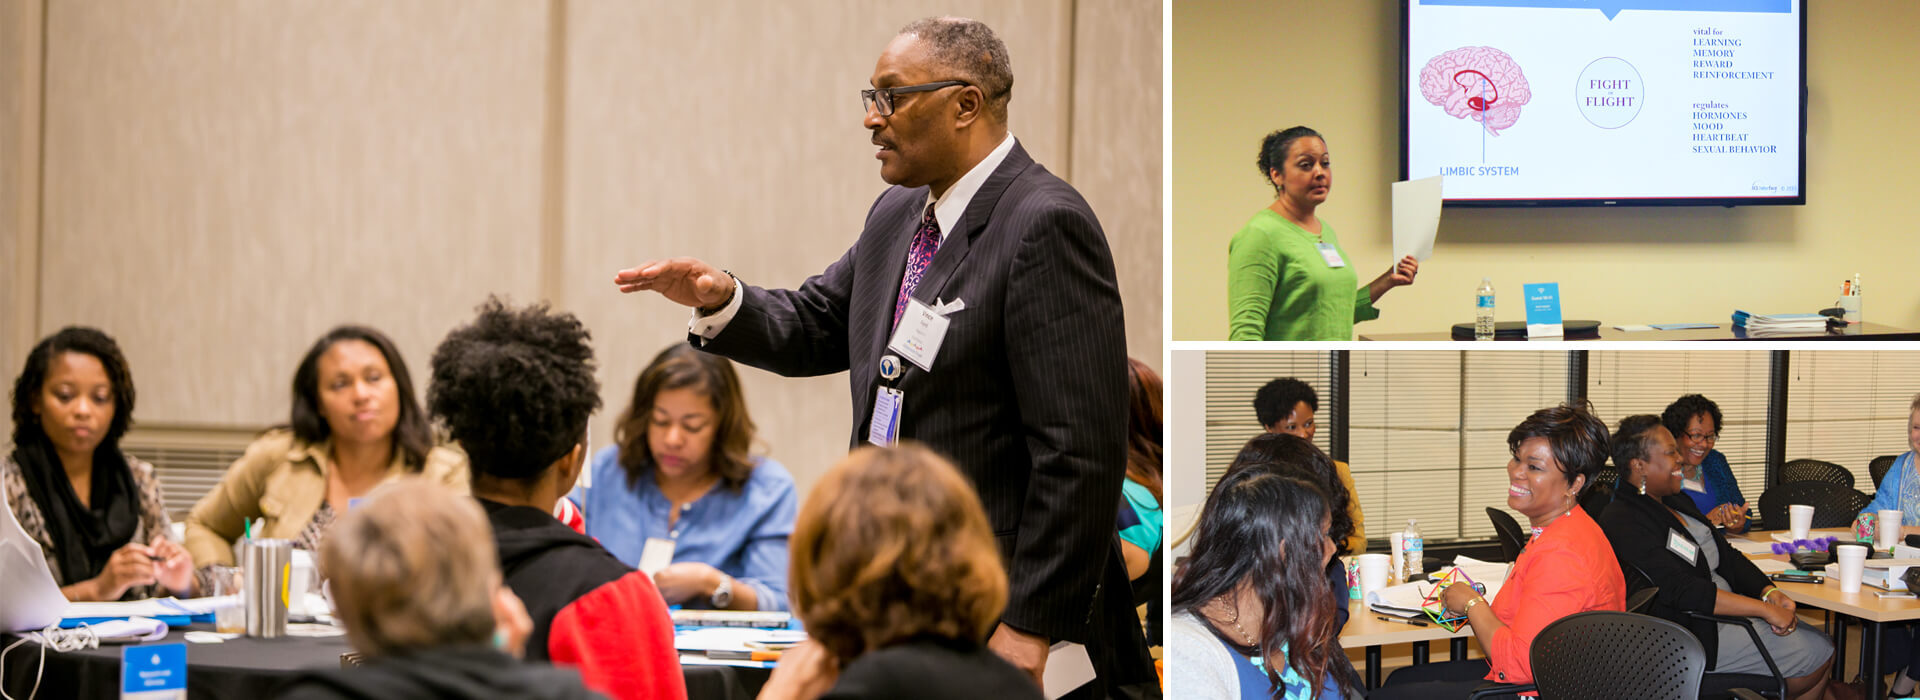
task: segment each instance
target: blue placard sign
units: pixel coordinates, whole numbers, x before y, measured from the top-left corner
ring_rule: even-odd
[[[164,644],[126,647],[123,651],[122,678],[122,698],[143,698],[185,697],[187,668],[185,643]]]
[[[1558,337],[1563,336],[1561,303],[1557,283],[1523,284],[1528,338],[1545,337]]]

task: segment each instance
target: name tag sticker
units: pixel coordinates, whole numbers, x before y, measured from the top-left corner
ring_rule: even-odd
[[[909,298],[908,305],[887,347],[923,370],[930,371],[951,320],[917,299]]]
[[[1697,563],[1698,545],[1688,537],[1678,532],[1669,530],[1668,549],[1691,564]]]
[[[649,576],[653,576],[671,564],[676,548],[676,540],[650,537],[646,541],[639,559],[637,568]]]
[[[871,419],[868,439],[870,443],[881,446],[890,446],[896,442],[898,435],[898,426],[903,404],[903,393],[898,390],[886,387],[877,387],[877,394]]]
[[[1318,242],[1316,247],[1328,266],[1331,268],[1341,268],[1347,266],[1340,252],[1336,247],[1329,243],[1323,242]]]

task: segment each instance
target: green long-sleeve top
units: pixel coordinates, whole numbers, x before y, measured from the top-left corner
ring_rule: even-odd
[[[1228,255],[1229,340],[1297,340],[1338,341],[1351,340],[1353,323],[1379,317],[1367,289],[1360,286],[1350,258],[1341,250],[1333,226],[1321,219],[1322,234],[1314,235],[1269,209],[1261,209],[1230,241]],[[1331,268],[1316,247],[1323,241],[1333,246],[1347,265]]]

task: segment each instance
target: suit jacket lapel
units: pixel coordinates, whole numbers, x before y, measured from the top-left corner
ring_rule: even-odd
[[[1015,146],[974,195],[961,218],[959,230],[950,233],[945,237],[928,270],[915,290],[913,297],[930,304],[939,298],[954,273],[964,260],[969,250],[971,241],[984,230],[995,207],[1012,182],[1034,162],[1017,141]]]

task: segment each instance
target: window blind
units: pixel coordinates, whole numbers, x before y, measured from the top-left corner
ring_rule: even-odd
[[[1790,351],[1785,459],[1813,458],[1839,464],[1854,473],[1857,489],[1870,494],[1876,490],[1868,471],[1871,459],[1883,455],[1895,455],[1909,451],[1907,427],[1912,399],[1920,387],[1920,353],[1877,351]]]
[[[1209,493],[1246,441],[1263,432],[1253,407],[1254,395],[1260,387],[1277,378],[1292,377],[1307,383],[1315,389],[1319,400],[1316,421],[1320,427],[1313,442],[1324,451],[1329,448],[1331,415],[1337,409],[1332,404],[1331,379],[1332,352],[1282,351],[1213,351],[1206,354],[1206,488]]]
[[[1640,414],[1660,415],[1668,405],[1683,395],[1698,393],[1715,402],[1722,414],[1722,429],[1714,448],[1726,456],[1743,496],[1755,507],[1766,484],[1766,428],[1770,353],[1762,351],[1595,351],[1589,353],[1588,396],[1600,418],[1606,421],[1611,432],[1625,416]]]
[[[1493,530],[1484,508],[1505,508],[1508,454],[1505,434],[1534,410],[1564,402],[1568,359],[1564,352],[1506,351],[1354,351],[1351,379],[1350,463],[1370,531],[1379,540],[1404,529],[1408,519],[1416,519],[1423,536],[1433,542],[1492,538]]]

